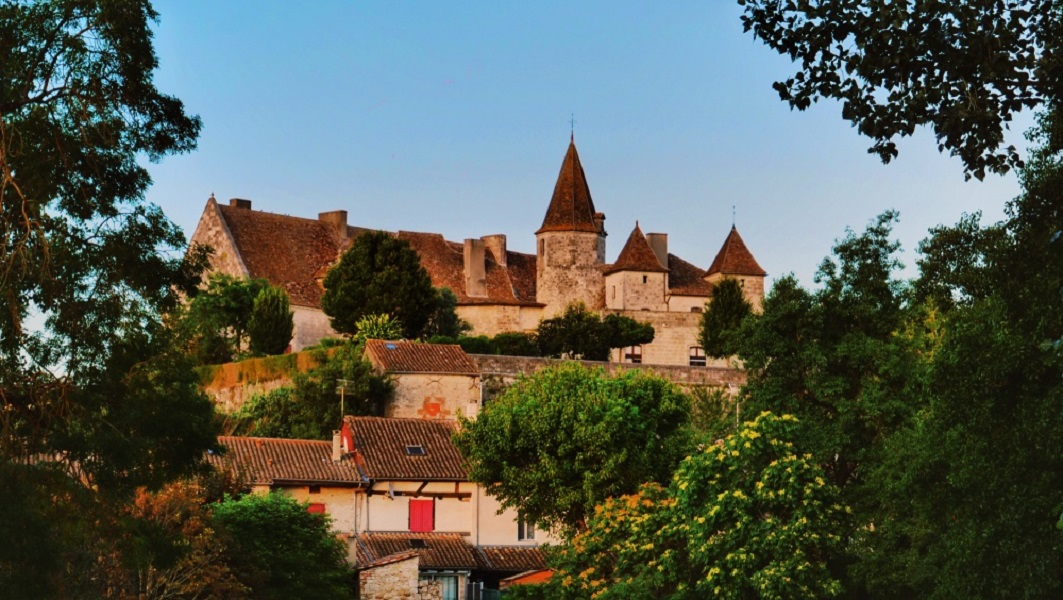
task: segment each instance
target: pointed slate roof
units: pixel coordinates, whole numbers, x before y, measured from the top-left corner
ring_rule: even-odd
[[[605,270],[606,274],[624,271],[655,272],[667,272],[666,268],[660,263],[639,226],[637,221],[635,227],[626,242],[616,262]]]
[[[734,224],[723,245],[705,274],[707,276],[717,273],[728,275],[740,275],[763,276],[767,274],[761,267],[746,246]]]
[[[584,172],[579,159],[573,139],[564,158],[552,198],[542,225],[535,235],[545,232],[570,231],[600,233],[599,228],[595,223],[595,210]]]

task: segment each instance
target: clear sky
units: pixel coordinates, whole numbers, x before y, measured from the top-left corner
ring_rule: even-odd
[[[770,87],[793,72],[790,63],[742,31],[737,3],[725,0],[657,2],[339,2],[160,0],[156,41],[159,88],[182,99],[205,122],[197,151],[150,166],[154,182],[148,196],[191,236],[208,197],[253,199],[255,209],[313,218],[320,212],[346,208],[351,224],[379,229],[439,232],[453,240],[504,232],[511,250],[531,252],[568,143],[574,113],[576,142],[597,209],[607,214],[607,260],[614,261],[637,219],[645,232],[668,232],[671,252],[707,268],[730,228],[733,205],[742,237],[771,278],[793,271],[808,286],[817,265],[848,226],[859,230],[884,209],[899,209],[902,221],[895,231],[906,250],[903,261],[912,267],[916,245],[933,225],[954,223],[964,212],[982,211],[988,221],[1000,220],[1004,204],[1019,192],[1015,175],[965,183],[959,160],[938,154],[929,131],[901,143],[899,159],[885,166],[865,151],[870,143],[840,118],[840,105],[826,101],[805,112],[792,112]],[[1025,148],[1023,134],[1033,117],[1014,123],[1009,142]]]

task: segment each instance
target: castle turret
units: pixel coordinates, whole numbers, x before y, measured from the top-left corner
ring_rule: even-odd
[[[551,201],[542,225],[536,233],[537,243],[537,276],[536,295],[538,302],[545,304],[544,317],[550,317],[562,312],[569,303],[582,302],[591,310],[601,309],[605,305],[602,267],[605,261],[605,214],[596,212],[582,166],[572,139],[563,162]]]
[[[606,308],[616,310],[633,310],[668,311],[666,296],[668,270],[663,264],[637,223],[629,237],[616,262],[604,269],[605,279]]]
[[[712,284],[725,278],[737,279],[742,286],[745,298],[752,304],[755,311],[760,312],[764,297],[764,281],[766,274],[746,246],[734,224],[732,228],[709,268],[704,275],[704,279]]]

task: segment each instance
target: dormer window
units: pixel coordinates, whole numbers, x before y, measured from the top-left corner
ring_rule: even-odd
[[[410,456],[426,456],[427,453],[425,449],[422,445],[406,445],[406,454]]]

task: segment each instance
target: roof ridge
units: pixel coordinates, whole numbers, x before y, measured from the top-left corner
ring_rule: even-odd
[[[741,275],[766,276],[766,272],[758,263],[746,246],[735,225],[733,225],[721,248],[715,257],[712,263],[705,273],[705,277],[718,273],[726,275]]]
[[[606,269],[606,274],[622,271],[668,272],[667,266],[661,264],[641,229],[637,220],[635,226],[628,238],[615,263]]]

